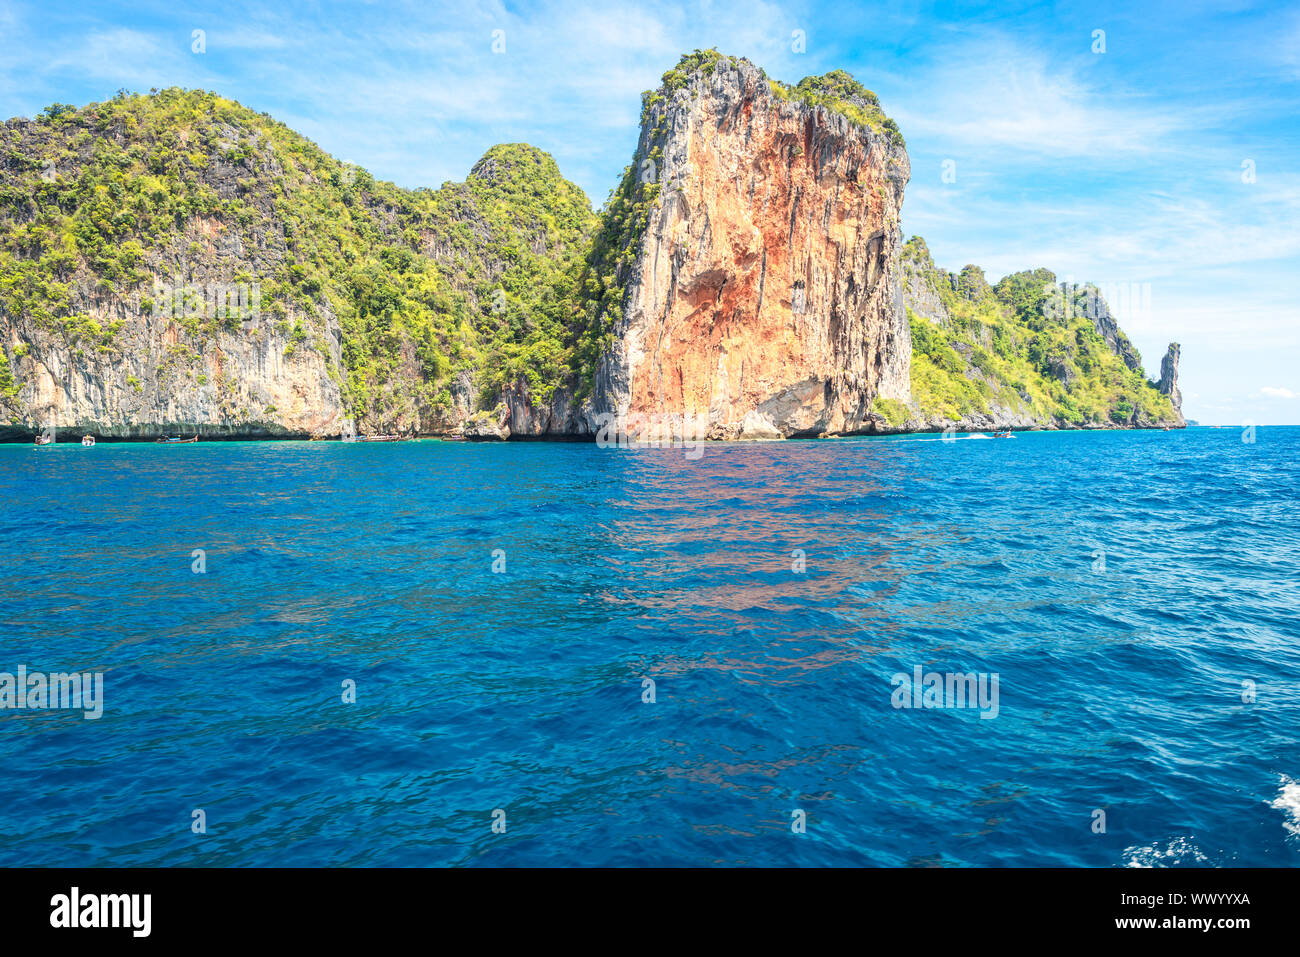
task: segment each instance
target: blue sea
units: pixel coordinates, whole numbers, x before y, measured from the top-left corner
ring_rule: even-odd
[[[1023,433],[1011,439],[896,437],[626,450],[550,443],[238,443],[0,446],[1,672],[102,672],[104,712],[10,707],[0,713],[0,865],[459,865],[1298,866],[1300,851],[1300,428],[1262,427],[1249,443],[1241,430]],[[920,675],[974,675],[997,690],[996,705],[914,697],[902,683]]]

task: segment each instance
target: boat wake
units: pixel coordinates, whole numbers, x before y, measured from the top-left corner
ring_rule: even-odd
[[[1180,836],[1169,841],[1162,846],[1159,841],[1145,846],[1132,846],[1123,851],[1124,866],[1134,868],[1145,868],[1168,867],[1183,865],[1201,866],[1209,859],[1188,838]]]
[[[1288,816],[1283,822],[1284,829],[1293,837],[1300,837],[1300,782],[1285,775],[1280,775],[1281,782],[1278,795],[1270,805],[1274,809],[1282,811]]]
[[[991,439],[996,437],[985,433],[972,433],[972,434],[961,436],[953,436],[929,438],[910,438],[906,440],[909,442],[947,442]],[[1006,438],[1015,438],[1014,435],[1000,436]]]

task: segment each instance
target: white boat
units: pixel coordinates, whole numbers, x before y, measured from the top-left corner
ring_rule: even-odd
[[[82,437],[81,442],[82,446],[86,447],[90,447],[94,446],[96,441],[94,436],[87,434]]]

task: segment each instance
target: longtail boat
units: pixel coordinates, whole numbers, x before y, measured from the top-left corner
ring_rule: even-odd
[[[196,435],[191,438],[180,438],[176,437],[162,438],[155,440],[157,444],[188,444],[197,442],[200,438]]]

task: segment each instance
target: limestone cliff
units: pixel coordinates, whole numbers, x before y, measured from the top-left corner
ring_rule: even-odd
[[[37,120],[14,119],[0,127],[4,156],[0,163],[0,356],[11,377],[11,388],[0,388],[0,438],[24,437],[50,427],[66,439],[87,433],[117,437],[143,437],[200,430],[210,435],[287,436],[337,430],[343,411],[337,370],[340,354],[338,320],[326,302],[308,320],[302,303],[278,301],[270,287],[263,303],[261,278],[285,269],[292,252],[272,194],[254,184],[281,180],[286,173],[264,133],[213,117],[203,127],[207,142],[178,129],[175,144],[187,154],[174,180],[161,151],[146,152],[139,130],[123,113],[55,107]]]
[[[898,219],[910,168],[902,137],[873,94],[840,70],[786,86],[745,60],[696,50],[646,93],[634,159],[599,215],[547,154],[521,143],[492,146],[461,183],[408,191],[336,160],[282,124],[211,93],[170,89],[77,108],[55,104],[36,117],[0,124],[0,440],[25,439],[52,425],[64,440],[86,433],[132,439],[196,431],[210,438],[335,436],[341,432],[463,435],[474,438],[593,437],[612,424],[630,437],[735,439],[1000,426],[1109,428],[1181,425],[1177,346],[1172,346],[1157,386],[1095,289],[1062,286],[1047,269],[1015,274],[990,285],[976,265],[951,274],[934,266],[922,240],[903,244]]]
[[[978,266],[966,265],[958,274],[936,267],[924,239],[911,237],[901,255],[904,296],[913,346],[911,403],[888,406],[890,426],[898,431],[1013,428],[1154,428],[1183,426],[1177,391],[1177,345],[1171,346],[1158,385],[1145,377],[1140,355],[1117,323],[1099,289],[1093,285],[1058,283],[1055,274],[1043,268],[1007,275],[991,286]]]
[[[281,124],[210,93],[170,89],[144,96],[125,94],[80,109],[56,104],[34,119],[13,119],[0,126],[0,440],[24,438],[51,426],[66,440],[82,434],[136,438],[197,432],[209,438],[338,436],[342,431],[424,433],[457,430],[477,409],[493,407],[504,388],[531,381],[540,392],[563,377],[564,289],[596,218],[584,194],[561,177],[552,157],[521,143],[492,147],[464,181],[435,190],[405,191],[335,159]]]
[[[1171,343],[1161,363],[1161,375],[1158,385],[1158,390],[1170,400],[1180,426],[1187,425],[1181,410],[1182,395],[1178,383],[1179,366],[1181,347],[1179,343]]]
[[[910,342],[898,284],[899,211],[910,166],[900,137],[871,94],[842,73],[810,79],[794,89],[775,82],[748,61],[708,53],[686,58],[646,100],[639,144],[623,188],[642,202],[629,210],[645,222],[630,238],[627,260],[612,277],[621,293],[589,397],[578,414],[545,413],[549,430],[588,431],[602,415],[626,414],[630,433],[650,441],[684,434],[718,438],[800,436],[868,431],[882,420],[871,411],[876,398],[908,401]],[[532,411],[517,417],[528,430]]]
[[[93,299],[77,288],[70,296],[85,318],[102,326],[116,326],[112,349],[88,349],[32,322],[27,316],[0,314],[0,339],[14,356],[11,369],[23,386],[9,423],[0,425],[0,439],[25,438],[52,427],[61,438],[98,437],[143,438],[202,432],[208,438],[300,437],[339,433],[344,415],[337,380],[330,375],[329,359],[338,360],[338,345],[321,344],[327,355],[312,349],[295,349],[291,334],[269,324],[247,331],[222,330],[201,338],[187,335],[181,326],[158,324],[149,310],[131,310],[129,301]]]

